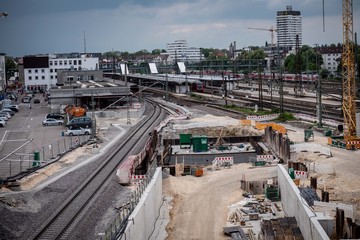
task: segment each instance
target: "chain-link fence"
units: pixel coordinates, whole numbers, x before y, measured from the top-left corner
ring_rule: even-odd
[[[2,155],[0,157],[0,179],[9,180],[33,171],[41,167],[53,162],[57,160],[66,153],[73,149],[86,143],[90,139],[90,135],[81,135],[77,136],[68,136],[64,137],[57,141],[51,142],[48,145],[35,149],[31,146],[32,138],[16,145],[10,142],[5,142],[2,148],[8,150],[6,151],[4,150]]]

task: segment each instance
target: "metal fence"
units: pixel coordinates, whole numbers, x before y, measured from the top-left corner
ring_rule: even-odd
[[[5,149],[0,157],[0,179],[9,180],[33,171],[41,167],[51,163],[57,160],[62,156],[68,152],[86,143],[90,139],[90,135],[83,135],[79,136],[70,136],[64,137],[57,141],[51,142],[47,145],[39,148],[34,149],[32,145],[32,139],[28,139],[14,146],[14,141],[4,141],[2,149]]]
[[[111,224],[109,225],[101,239],[104,240],[111,240],[116,239],[121,236],[121,235],[125,229],[130,215],[138,204],[141,197],[147,187],[151,181],[152,178],[155,173],[157,167],[157,163],[156,158],[150,166],[149,171],[144,175],[146,176],[142,181],[136,182],[136,187],[129,199],[129,201],[120,208]]]

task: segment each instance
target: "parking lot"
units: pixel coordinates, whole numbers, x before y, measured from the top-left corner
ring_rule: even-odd
[[[38,94],[31,100],[31,109],[28,103],[22,103],[20,98],[17,102],[12,103],[19,105],[19,112],[9,119],[6,126],[0,129],[0,178],[5,179],[10,176],[14,176],[23,171],[34,166],[34,157],[39,159],[42,165],[43,164],[55,158],[61,153],[74,146],[80,142],[85,141],[85,136],[73,137],[63,137],[62,132],[66,131],[65,125],[59,126],[43,126],[42,123],[47,113],[51,113],[51,108],[43,98],[43,94]],[[40,99],[40,103],[34,105],[34,99]]]

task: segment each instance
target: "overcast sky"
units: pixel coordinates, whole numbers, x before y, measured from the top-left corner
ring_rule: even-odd
[[[276,11],[285,10],[287,5],[292,5],[293,10],[301,11],[303,32],[303,43],[312,46],[316,43],[321,44],[337,43],[342,42],[342,9],[341,0],[325,0],[325,31],[323,33],[322,0],[152,0],[0,0],[0,12],[8,12],[8,18],[0,18],[0,52],[14,57],[32,54],[61,53],[72,52],[84,52],[84,32],[86,37],[86,52],[105,52],[114,50],[133,52],[145,49],[149,51],[166,48],[166,43],[181,39],[187,40],[190,47],[195,47],[228,49],[231,42],[236,41],[238,49],[249,46],[262,46],[267,42],[271,42],[271,31],[251,30],[247,27],[267,28],[276,27]],[[360,0],[353,0],[354,16],[354,32],[360,33]]]

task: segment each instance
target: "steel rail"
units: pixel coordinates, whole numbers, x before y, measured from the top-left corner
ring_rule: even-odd
[[[162,116],[163,110],[152,103],[153,107],[152,114],[147,118],[137,124],[135,129],[124,139],[120,145],[117,145],[116,149],[104,157],[104,161],[79,187],[51,216],[44,224],[42,224],[31,239],[67,239],[72,230],[73,227],[79,219],[78,218],[94,198],[101,190],[104,185],[109,179],[120,162],[115,156],[122,151],[124,158],[128,155],[135,146],[138,139],[132,140],[134,136],[140,135],[141,136],[153,128],[158,119]],[[124,151],[128,146],[128,150],[126,150],[124,155]]]

